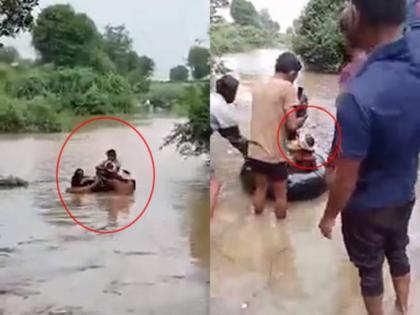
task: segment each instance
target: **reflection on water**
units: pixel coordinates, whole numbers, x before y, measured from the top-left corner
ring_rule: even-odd
[[[135,120],[134,124],[147,140],[154,154],[157,169],[156,190],[149,208],[140,221],[126,231],[110,235],[96,235],[77,226],[61,206],[56,192],[55,177],[56,157],[66,134],[41,135],[21,135],[0,137],[0,147],[4,163],[0,163],[0,174],[13,174],[31,181],[27,189],[0,191],[0,314],[113,314],[206,314],[208,290],[208,184],[207,171],[202,160],[197,158],[183,159],[170,148],[159,152],[158,148],[175,123],[174,119],[157,118],[149,120]],[[112,146],[119,154],[123,167],[129,170],[137,181],[137,189],[134,196],[119,196],[103,194],[79,195],[63,194],[66,202],[75,217],[86,225],[97,229],[112,230],[126,225],[139,215],[150,192],[151,176],[150,159],[143,145],[132,131],[119,125],[99,123],[82,129],[67,145],[62,159],[60,171],[60,188],[64,191],[75,168],[82,167],[88,174],[93,174],[95,165],[105,158],[104,152]]]
[[[243,162],[241,155],[231,149],[228,143],[218,135],[213,135],[211,141],[211,159],[215,169],[216,175],[223,185],[219,202],[211,228],[210,253],[211,257],[210,276],[211,315],[237,314],[263,315],[355,315],[364,314],[364,309],[359,294],[359,282],[356,271],[348,261],[341,238],[339,222],[335,230],[333,241],[327,241],[320,236],[317,225],[326,203],[326,195],[312,201],[290,204],[288,218],[283,222],[277,222],[269,205],[262,217],[256,217],[251,213],[249,198],[241,191],[238,177],[240,168]],[[241,81],[237,103],[237,111],[242,132],[249,137],[251,91],[254,83],[258,80],[266,80],[272,75],[275,61],[280,50],[260,50],[243,54],[229,55],[224,59],[228,68],[233,69],[235,74]],[[338,87],[336,76],[303,72],[299,80],[299,85],[303,86],[307,92],[311,104],[321,106],[334,113],[334,105]],[[409,229],[412,241],[409,249],[414,275],[412,298],[413,303],[420,298],[420,235],[417,231],[420,225],[420,217],[416,211]],[[305,125],[315,136],[318,141],[318,149],[325,153],[331,140],[333,124],[324,114],[310,110],[311,117]],[[388,314],[392,314],[394,299],[388,272],[386,272],[386,290],[385,303]],[[420,313],[418,302],[413,309],[413,315]]]

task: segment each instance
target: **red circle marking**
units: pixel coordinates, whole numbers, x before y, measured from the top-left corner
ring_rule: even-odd
[[[342,131],[340,126],[337,120],[331,112],[320,106],[308,105],[297,105],[286,113],[280,122],[278,126],[277,133],[277,145],[283,158],[292,166],[302,170],[309,170],[314,171],[326,166],[334,161],[338,156],[342,141]],[[299,164],[294,161],[289,159],[287,155],[284,151],[281,145],[280,140],[280,135],[282,126],[286,123],[288,116],[297,111],[304,109],[308,109],[309,108],[318,109],[325,113],[333,120],[337,130],[338,134],[338,138],[334,150],[325,162],[319,165],[311,167],[312,166],[304,166]]]
[[[99,234],[113,234],[127,229],[136,223],[145,213],[150,204],[154,191],[155,187],[156,175],[156,169],[153,154],[146,140],[138,130],[132,125],[126,121],[122,119],[116,117],[110,116],[98,116],[85,121],[78,125],[69,135],[64,142],[60,150],[56,163],[56,182],[57,192],[61,203],[63,207],[76,224],[89,231]],[[64,150],[66,145],[74,134],[80,129],[85,126],[93,122],[101,120],[109,120],[116,121],[132,129],[140,138],[145,145],[147,149],[152,165],[152,186],[148,198],[144,207],[140,213],[133,221],[126,225],[118,229],[105,231],[92,228],[80,222],[73,214],[68,207],[62,195],[59,182],[59,172],[61,160]]]

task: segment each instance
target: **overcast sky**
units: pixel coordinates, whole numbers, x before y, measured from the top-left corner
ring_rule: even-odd
[[[293,20],[296,19],[309,1],[310,0],[251,0],[251,1],[259,11],[264,8],[268,9],[271,16],[274,20],[278,21],[281,27],[281,31],[285,32],[288,27],[293,25]]]
[[[134,48],[139,54],[151,57],[156,62],[156,77],[162,79],[168,78],[169,69],[179,64],[184,64],[190,47],[198,40],[203,40],[208,46],[209,10],[209,0],[40,0],[40,8],[59,3],[69,3],[79,12],[87,13],[94,21],[98,27],[102,31],[107,24],[119,25],[124,24],[130,33],[134,41]],[[29,34],[24,34],[13,40],[4,40],[4,44],[11,44],[18,48],[23,57],[27,58],[34,57],[35,53],[31,46],[31,38]]]

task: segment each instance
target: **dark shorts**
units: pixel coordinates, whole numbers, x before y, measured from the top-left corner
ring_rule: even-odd
[[[375,296],[383,293],[382,267],[386,257],[393,277],[400,277],[410,272],[410,266],[406,252],[406,248],[409,242],[408,230],[408,226],[414,204],[414,201],[401,206],[397,206],[379,209],[349,211],[347,210],[342,213],[342,229],[344,241],[350,259],[359,270],[361,279],[362,291],[365,296]]]
[[[266,175],[270,181],[274,182],[278,182],[287,180],[288,176],[288,163],[286,162],[274,163],[276,164],[261,161],[254,159],[248,158],[248,162],[253,172],[261,174]]]

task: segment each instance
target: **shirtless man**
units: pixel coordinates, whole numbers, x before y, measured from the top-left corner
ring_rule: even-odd
[[[293,84],[302,68],[301,64],[295,55],[289,52],[280,55],[277,60],[275,67],[275,74],[268,82],[257,87],[253,93],[251,128],[251,139],[262,146],[251,146],[249,152],[249,163],[255,174],[256,178],[256,189],[252,198],[255,214],[261,214],[265,207],[267,191],[269,182],[272,183],[275,195],[275,214],[278,219],[285,219],[287,211],[287,188],[288,166],[279,149],[277,143],[277,130],[280,122],[288,110],[299,103],[297,97],[297,93]],[[280,132],[280,143],[286,151],[286,127],[290,130],[296,130],[302,126],[307,116],[297,118],[296,113],[292,113],[288,118],[286,124]]]

